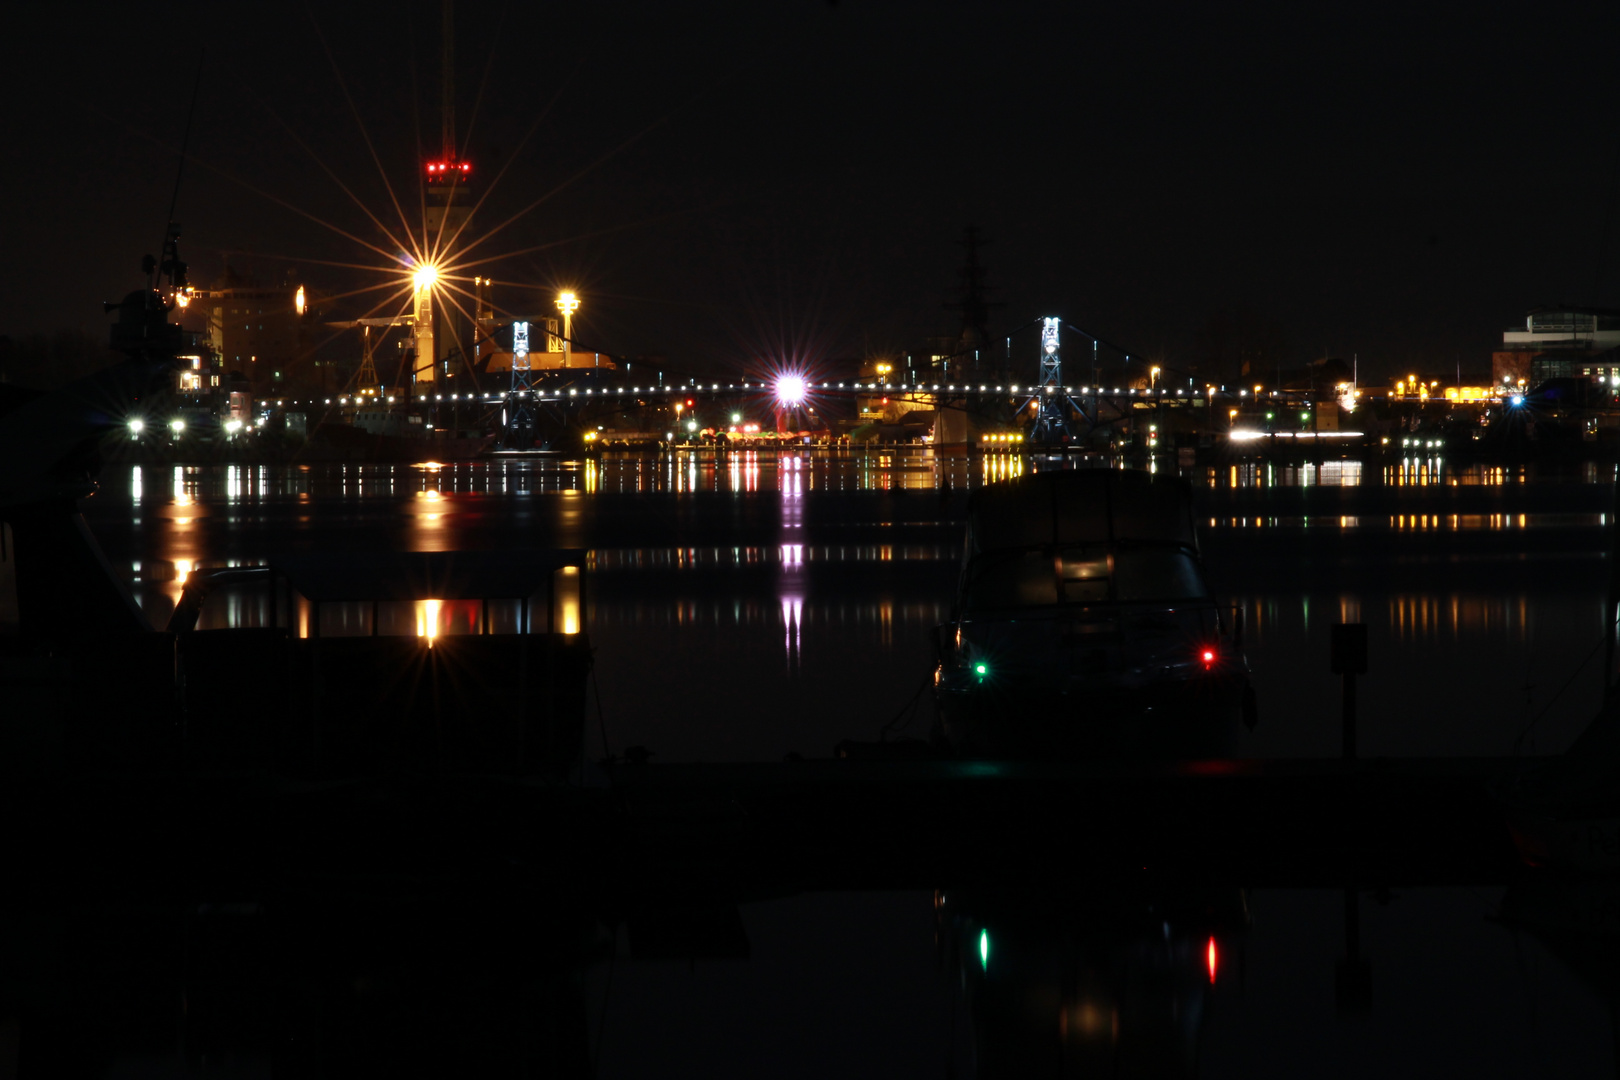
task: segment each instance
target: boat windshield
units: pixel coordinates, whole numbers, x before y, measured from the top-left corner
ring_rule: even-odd
[[[1066,604],[1183,602],[1210,598],[1199,566],[1190,553],[1178,548],[1154,547],[1113,548],[1098,546],[1048,546],[990,552],[978,556],[968,565],[963,596],[966,612],[1012,608],[1032,608]]]

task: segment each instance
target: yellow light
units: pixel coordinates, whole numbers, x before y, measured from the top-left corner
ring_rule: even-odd
[[[442,601],[438,600],[417,601],[415,607],[417,636],[426,638],[430,648],[438,634]]]
[[[424,264],[413,273],[413,280],[416,291],[421,291],[430,288],[436,284],[438,277],[438,268],[431,264]]]
[[[560,629],[561,633],[570,635],[580,633],[579,571],[577,567],[563,567],[556,572],[555,585],[558,603]]]
[[[557,299],[557,307],[563,314],[571,316],[580,306],[579,297],[572,291],[561,291]]]
[[[175,296],[175,301],[177,306],[182,309],[186,308],[189,304],[191,300],[190,289],[183,291],[177,292]]]
[[[295,309],[298,315],[303,315],[306,310],[306,295],[304,287],[300,284],[295,295]],[[422,286],[418,285],[419,289]]]

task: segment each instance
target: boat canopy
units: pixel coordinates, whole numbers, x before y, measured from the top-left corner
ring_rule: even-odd
[[[1179,477],[1155,475],[1136,470],[1088,469],[1036,473],[984,486],[970,500],[965,558],[969,561],[982,553],[1079,545],[1146,544],[1178,545],[1197,553],[1190,486]]]

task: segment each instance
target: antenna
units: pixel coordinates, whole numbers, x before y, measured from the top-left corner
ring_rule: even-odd
[[[443,0],[442,8],[443,16],[442,39],[443,48],[442,65],[442,160],[449,162],[455,160],[457,152],[455,132],[454,83],[454,9],[453,0]]]

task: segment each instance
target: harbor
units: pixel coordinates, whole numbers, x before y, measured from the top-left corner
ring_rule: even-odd
[[[1047,12],[895,6],[480,8],[439,0],[385,11],[36,12],[15,33],[13,246],[0,317],[0,1077],[921,1077],[1614,1076],[1620,1069],[1620,315],[1611,266],[1620,159],[1601,138],[1563,139],[1556,169],[1519,142],[1602,130],[1604,13],[1541,20],[1576,32],[1540,41],[1512,16],[1443,21],[1419,12]]]

